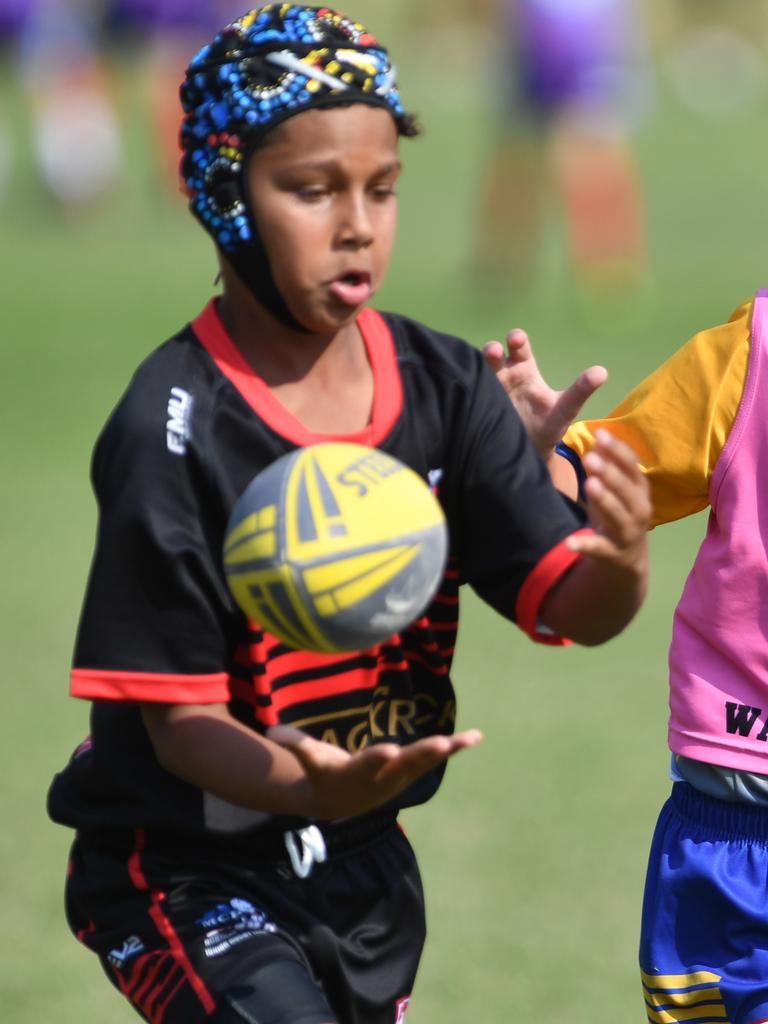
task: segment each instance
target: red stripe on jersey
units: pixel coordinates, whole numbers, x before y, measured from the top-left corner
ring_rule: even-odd
[[[423,655],[413,650],[405,649],[404,652],[405,658],[409,663],[414,662],[426,667],[432,674],[439,676],[448,676],[449,668],[448,664],[443,663],[435,664]]]
[[[289,675],[338,665],[340,670],[344,672],[344,663],[355,657],[369,653],[368,651],[325,654],[298,650],[291,648],[285,648],[285,650],[269,659],[268,664],[273,680]]]
[[[384,671],[395,670],[407,670],[408,664],[404,655],[403,648],[400,646],[394,647],[389,645],[382,649],[379,656],[379,668]]]
[[[230,696],[230,677],[226,672],[202,675],[183,675],[117,671],[94,669],[72,669],[70,691],[73,697],[95,700],[120,701],[142,701],[184,704],[228,702]]]
[[[540,607],[552,587],[579,558],[579,553],[570,550],[567,546],[567,537],[546,554],[537,564],[525,580],[519,592],[516,605],[516,619],[518,626],[536,642],[553,645],[567,646],[571,641],[553,634],[541,631],[538,620]],[[588,528],[576,531],[571,537],[594,533]]]
[[[215,298],[192,323],[193,330],[220,370],[233,384],[256,413],[276,432],[298,446],[307,446],[323,440],[344,440],[374,447],[387,436],[401,414],[403,403],[402,385],[394,343],[386,321],[373,309],[363,309],[356,322],[365,344],[374,379],[374,397],[370,423],[360,432],[343,435],[317,434],[309,430],[280,403],[266,383],[249,364],[229,335],[218,315]]]
[[[374,691],[379,678],[375,672],[357,670],[347,673],[341,677],[325,678],[309,682],[292,684],[284,689],[272,693],[272,705],[277,713],[296,704],[314,700],[322,700],[358,690]]]
[[[216,1003],[201,977],[196,972],[171,922],[163,912],[160,904],[165,895],[161,892],[151,889],[141,867],[141,855],[145,842],[145,834],[143,829],[137,829],[135,833],[135,846],[129,858],[128,869],[129,875],[134,885],[138,890],[149,893],[151,902],[148,912],[159,932],[166,941],[175,961],[181,968],[200,1001],[207,1014],[211,1015],[216,1008]]]

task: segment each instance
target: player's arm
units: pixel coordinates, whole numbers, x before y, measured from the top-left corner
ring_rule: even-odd
[[[594,532],[573,535],[567,542],[569,549],[582,555],[577,562],[553,587],[542,602],[539,614],[541,621],[552,630],[583,645],[599,644],[620,632],[632,619],[641,605],[646,593],[648,568],[647,533],[651,512],[648,483],[642,474],[633,450],[604,431],[598,431],[594,449],[585,457],[585,467],[589,475],[585,488],[589,520]]]
[[[353,755],[290,727],[278,726],[262,737],[233,718],[224,704],[198,705],[176,705],[148,703],[142,705],[143,719],[158,760],[165,769],[192,784],[231,803],[269,813],[319,819],[330,819],[358,815],[388,802],[417,779],[463,749],[473,746],[483,738],[476,729],[453,736],[432,736],[402,748],[394,744],[375,744]]]
[[[533,639],[547,643],[562,643],[564,638],[589,646],[610,639],[626,626],[644,599],[647,570],[646,535],[650,507],[647,486],[630,448],[606,435],[589,461],[593,476],[587,513],[557,493],[518,416],[485,366],[478,375],[455,448],[457,461],[452,468],[457,488],[446,492],[447,501],[456,501],[457,523],[453,532],[464,577],[500,614],[512,619]]]

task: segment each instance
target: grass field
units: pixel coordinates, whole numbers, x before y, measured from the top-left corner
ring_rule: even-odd
[[[656,811],[667,790],[665,662],[672,610],[704,523],[701,517],[654,534],[651,596],[635,624],[621,637],[597,651],[538,649],[468,594],[455,666],[461,725],[483,727],[487,741],[454,763],[436,800],[406,816],[406,826],[420,854],[428,899],[430,937],[409,1021],[612,1024],[644,1020],[635,962],[643,867]],[[98,964],[69,937],[62,914],[62,885],[69,836],[44,817],[47,782],[87,731],[87,707],[67,698],[69,657],[92,544],[95,514],[87,477],[91,443],[139,359],[200,309],[211,291],[214,266],[210,244],[185,213],[149,195],[141,116],[132,112],[131,178],[120,203],[77,227],[62,224],[31,181],[22,149],[12,194],[2,207],[2,502],[0,619],[4,633],[2,832],[0,836],[0,1018],[7,1024],[134,1021],[100,974]],[[379,302],[479,343],[521,323],[539,343],[542,367],[554,383],[564,384],[586,364],[604,361],[612,376],[594,410],[606,406],[695,330],[718,321],[767,278],[768,210],[763,189],[768,140],[754,117],[712,122],[694,118],[663,99],[639,136],[640,160],[648,191],[654,282],[642,295],[604,302],[587,301],[570,286],[560,263],[556,233],[542,279],[524,294],[471,289],[465,270],[479,163],[491,133],[482,86],[456,50],[451,93],[436,100],[430,84],[447,58],[439,47],[418,67],[412,44],[401,59],[404,86],[429,129],[423,140],[406,145],[401,230],[395,264]],[[394,49],[397,37],[393,3],[386,12]],[[364,17],[379,5],[357,4]]]

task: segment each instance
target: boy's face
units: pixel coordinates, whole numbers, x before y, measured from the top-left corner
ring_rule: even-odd
[[[397,130],[391,114],[385,109],[359,104],[349,106],[309,110],[292,117],[276,128],[248,164],[248,187],[254,219],[267,253],[275,284],[295,319],[313,333],[333,332],[353,320],[382,283],[394,243],[397,215],[395,187],[400,171]]]

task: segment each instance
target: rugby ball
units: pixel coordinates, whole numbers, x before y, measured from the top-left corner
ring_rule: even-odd
[[[253,479],[233,508],[226,530],[223,557],[227,582],[236,602],[249,619],[294,648],[328,653],[367,649],[404,629],[425,610],[441,581],[447,557],[447,528],[441,506],[425,481],[403,463],[379,450],[351,443],[331,442],[300,448],[278,459]]]

